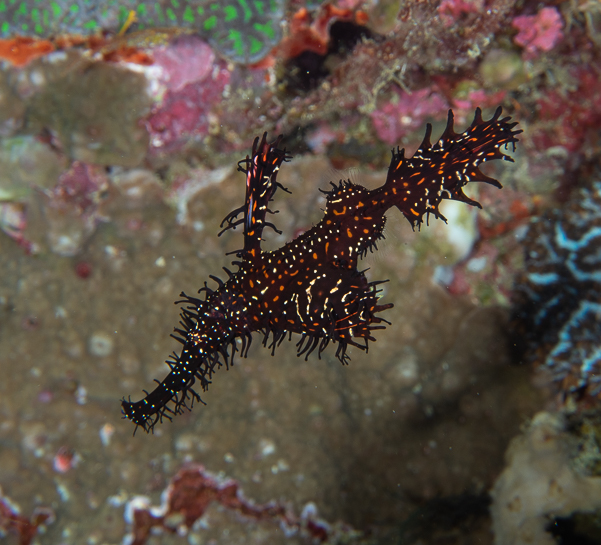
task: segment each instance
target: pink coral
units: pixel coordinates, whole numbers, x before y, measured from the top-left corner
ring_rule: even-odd
[[[176,92],[184,88],[187,84],[197,81],[203,81],[211,74],[215,60],[215,54],[209,45],[196,36],[184,36],[168,46],[155,49],[153,52],[154,64],[163,68],[163,76],[170,90]]]
[[[409,93],[403,91],[397,93],[398,99],[386,103],[371,114],[372,122],[379,138],[389,145],[399,144],[400,138],[422,127],[424,119],[429,117],[440,118],[445,116],[448,106],[447,101],[431,88],[426,88]]]
[[[177,149],[191,137],[202,137],[208,133],[211,110],[213,106],[221,101],[225,87],[229,83],[231,74],[224,66],[216,70],[211,70],[211,76],[206,79],[189,83],[176,91],[170,91],[166,94],[162,105],[155,109],[146,121],[146,127],[151,137],[151,149],[156,152],[158,147],[166,151],[173,151]]]
[[[443,0],[438,9],[440,17],[444,24],[444,25],[448,27],[452,25],[463,16],[470,13],[479,13],[483,7],[483,0]]]
[[[535,16],[529,16],[525,15],[514,18],[512,26],[520,31],[514,38],[515,43],[525,48],[526,52],[531,56],[544,51],[549,51],[563,38],[563,34],[561,30],[563,27],[563,21],[556,7],[545,7],[539,11]]]

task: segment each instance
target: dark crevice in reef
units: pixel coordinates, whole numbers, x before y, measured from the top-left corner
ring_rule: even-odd
[[[490,505],[490,496],[486,494],[474,494],[466,493],[459,495],[432,499],[428,501],[421,507],[410,515],[398,528],[398,539],[397,543],[405,545],[423,541],[440,543],[445,542],[446,538],[454,533],[460,528],[462,532],[476,529],[482,521],[486,521],[488,517],[488,509]]]
[[[305,51],[288,61],[285,66],[283,79],[286,90],[291,93],[306,92],[316,88],[331,72],[330,61],[335,56],[343,58],[347,56],[361,40],[373,38],[374,34],[366,27],[350,22],[337,21],[332,24],[329,31],[330,39],[328,50],[324,56],[312,51]]]
[[[374,38],[374,34],[367,28],[351,22],[341,21],[337,21],[332,24],[330,30],[330,43],[328,55],[333,54],[345,56],[352,51],[357,43],[364,39]]]
[[[321,81],[329,75],[329,71],[325,68],[324,63],[326,56],[322,56],[312,51],[305,51],[286,63],[284,78],[285,87],[288,92],[294,94],[301,92],[307,92],[317,87]]]
[[[557,518],[547,525],[547,531],[557,538],[560,545],[598,545],[601,541],[601,523],[595,519],[594,515],[583,516],[583,515],[576,514],[568,518]]]

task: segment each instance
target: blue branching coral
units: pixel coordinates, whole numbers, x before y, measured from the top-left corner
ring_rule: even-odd
[[[562,208],[552,210],[533,220],[525,240],[525,269],[516,283],[514,311],[516,322],[526,343],[526,358],[546,367],[565,393],[578,399],[589,400],[601,397],[601,182],[597,181],[590,189],[583,189]]]
[[[0,0],[0,37],[11,37],[16,34],[47,37],[59,34],[92,34],[101,30],[119,31],[133,11],[139,28],[177,26],[194,29],[205,38],[224,56],[236,62],[253,63],[263,58],[281,39],[280,23],[284,17],[285,0],[224,0],[219,2],[208,0],[161,0],[154,2],[131,0]]]

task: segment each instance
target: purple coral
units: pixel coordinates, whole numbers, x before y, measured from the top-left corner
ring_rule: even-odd
[[[563,37],[562,29],[563,27],[563,21],[561,16],[556,7],[545,7],[533,16],[526,15],[515,17],[511,25],[519,31],[514,38],[515,43],[523,47],[529,57],[541,52],[550,51]]]
[[[402,137],[420,128],[423,124],[423,120],[428,117],[440,117],[445,115],[448,108],[448,103],[441,95],[430,87],[409,93],[400,90],[393,98],[371,114],[372,123],[380,139],[390,145],[398,144]]]

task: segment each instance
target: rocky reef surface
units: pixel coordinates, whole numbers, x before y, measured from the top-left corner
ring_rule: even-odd
[[[588,255],[555,251],[551,269],[537,270],[536,257],[523,251],[557,240],[557,224],[597,217],[599,204],[591,213],[599,162],[601,12],[595,2],[518,2],[514,0],[428,0],[289,2],[158,2],[165,20],[139,2],[74,3],[76,2],[0,2],[0,396],[0,530],[10,543],[485,543],[598,537],[601,428],[597,395],[579,396],[582,374],[568,381],[544,371],[546,358],[562,366],[553,344],[569,334],[576,359],[596,354],[579,322],[544,336],[527,336],[515,315],[531,320],[572,284],[565,280],[572,264],[597,279],[598,243]],[[440,135],[450,107],[462,131],[479,105],[487,117],[500,104],[524,129],[513,165],[485,167],[505,188],[477,187],[480,212],[451,202],[443,211],[450,224],[434,221],[417,233],[400,217],[390,219],[380,250],[364,261],[372,279],[390,278],[383,295],[395,304],[368,355],[352,350],[350,366],[342,367],[330,350],[305,362],[286,341],[273,356],[258,343],[228,371],[220,369],[202,408],[133,437],[131,423],[121,420],[119,400],[167,374],[164,358],[176,347],[169,335],[178,319],[177,294],[193,293],[231,261],[224,254],[238,248],[240,232],[217,237],[221,220],[244,200],[244,178],[235,169],[258,133],[283,134],[285,147],[296,157],[280,176],[293,195],[278,195],[276,224],[284,232],[267,240],[274,249],[320,220],[328,182],[348,178],[372,187],[381,185],[393,145],[415,152],[428,121]],[[557,274],[562,288],[523,305],[524,286],[543,277],[535,275]],[[593,326],[599,313],[586,307]]]

